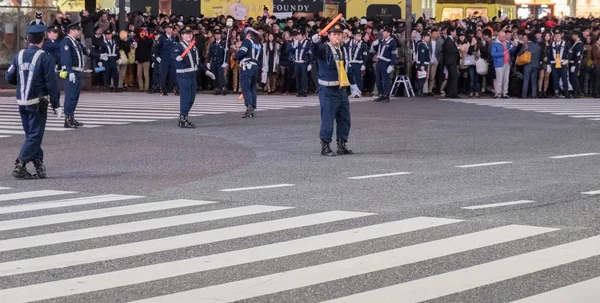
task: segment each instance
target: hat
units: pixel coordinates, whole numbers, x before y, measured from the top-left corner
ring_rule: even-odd
[[[58,26],[51,26],[47,28],[48,33],[49,32],[53,32],[58,33],[60,31],[60,27]]]
[[[384,31],[389,32],[387,33],[392,33],[392,28],[388,26],[385,26],[383,30]]]
[[[190,26],[188,26],[184,27],[181,31],[181,34],[192,33],[193,30],[192,29]]]
[[[112,35],[114,33],[109,29],[105,30],[103,33],[104,35],[108,35],[108,34]]]
[[[562,30],[558,28],[553,31],[555,35],[558,34],[562,34]]]
[[[46,27],[46,26],[39,24],[35,24],[30,26],[27,28],[27,33],[45,33],[47,28]]]
[[[421,35],[422,39],[424,37],[429,37],[430,35],[430,33],[428,32],[425,32],[421,33]]]
[[[41,19],[43,14],[41,11],[36,11],[35,16],[36,19]]]
[[[162,27],[165,28],[169,28],[173,29],[173,25],[169,23],[166,24]]]
[[[293,29],[290,34],[292,35],[290,36],[294,36],[298,35],[298,31],[295,29]]]
[[[218,34],[222,34],[221,30],[218,28],[217,28],[213,30],[213,34],[215,35]]]
[[[360,35],[358,34],[362,35],[363,33],[363,32],[360,28],[356,28],[353,33],[355,35]]]
[[[70,25],[66,28],[69,30],[77,30],[81,31],[82,30],[79,23],[75,23]]]
[[[246,34],[251,33],[255,35],[259,35],[260,33],[258,31],[251,27],[247,27],[244,29],[244,33]]]
[[[344,29],[343,25],[340,23],[336,23],[336,24],[332,26],[329,30],[330,33],[342,33]]]

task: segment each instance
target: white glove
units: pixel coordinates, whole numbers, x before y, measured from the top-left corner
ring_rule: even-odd
[[[103,63],[102,62],[98,62],[98,66],[101,67],[103,66]]]
[[[293,40],[292,46],[294,47],[292,48],[296,48],[298,45],[298,40]]]
[[[210,69],[211,65],[210,61],[209,63],[206,64],[207,68]]]
[[[357,96],[361,96],[361,93],[359,89],[356,84],[352,84],[350,87],[351,91],[351,95],[352,97]]]
[[[567,66],[568,64],[568,60],[562,60],[561,63],[563,66]]]
[[[69,76],[69,82],[75,83],[76,81],[76,77],[74,73],[70,73]]]
[[[550,65],[548,65],[547,68],[547,73],[551,73],[552,69]]]
[[[318,34],[314,34],[311,39],[312,39],[313,44],[314,43],[318,43],[320,40],[320,36]]]
[[[162,60],[160,57],[156,57],[156,61],[160,64]]]
[[[64,113],[63,109],[59,107],[60,108],[57,108],[53,109],[53,114],[57,116],[55,117],[60,120],[62,117]]]
[[[132,43],[132,48],[137,48],[137,43],[135,42]]]
[[[393,66],[389,66],[387,69],[387,73],[390,74],[392,71],[393,73],[394,67]]]
[[[372,46],[377,46],[379,44],[379,40],[375,40],[372,44]]]
[[[227,63],[223,63],[221,66],[223,68],[225,68],[229,65]]]
[[[176,56],[176,61],[179,62],[183,61],[183,58],[180,56]]]
[[[117,62],[118,65],[121,65],[122,62],[121,59],[118,59]]]
[[[109,60],[108,59],[108,54],[101,54],[100,56],[100,60],[105,61]]]
[[[154,68],[154,61],[151,65],[151,68]]]
[[[573,66],[570,68],[570,72],[573,73],[575,72],[575,66]]]
[[[312,68],[312,66],[310,63],[307,68],[307,72],[308,70],[310,72]]]
[[[366,68],[363,64],[360,69],[361,71],[365,71],[366,69]]]
[[[205,74],[207,76],[213,80],[215,80],[215,75],[211,72],[207,70]]]

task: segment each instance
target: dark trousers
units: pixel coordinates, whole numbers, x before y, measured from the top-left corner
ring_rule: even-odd
[[[68,76],[66,80],[64,80],[65,91],[64,108],[64,114],[70,116],[74,115],[74,112],[76,109],[80,95],[81,89],[81,73],[74,71],[76,78],[75,83],[69,81]]]
[[[160,75],[160,63],[156,62],[155,61],[152,65],[151,70],[152,68],[151,77],[152,88],[157,88],[159,87]]]
[[[104,86],[107,87],[113,86],[116,87],[118,86],[118,68],[116,62],[105,62],[103,66],[105,67],[104,76]],[[111,79],[113,84],[112,86],[111,84]]]
[[[225,80],[225,68],[221,67],[222,63],[216,62],[212,62],[210,68],[211,72],[215,75],[215,88],[218,90],[226,90],[227,84]]]
[[[307,93],[308,89],[308,70],[307,72],[308,64],[306,63],[294,63],[294,68],[296,80],[296,90],[298,94],[303,93]]]
[[[568,74],[568,67],[564,66],[560,67],[562,68],[557,68],[553,66],[552,69],[553,87],[556,94],[560,89],[560,81],[562,78],[563,86],[563,90],[565,94],[568,94],[569,90],[568,89],[569,85]]]
[[[337,86],[328,87],[321,85],[318,90],[320,104],[321,118],[320,139],[324,142],[330,143],[332,140],[334,125],[334,119],[336,123],[336,136],[337,140],[342,140],[343,142],[347,142],[351,126],[350,107],[346,89],[341,89]]]
[[[193,105],[195,100],[197,85],[196,79],[195,72],[189,72],[187,73],[177,74],[177,81],[180,91],[180,115],[187,116]]]
[[[450,97],[456,97],[458,92],[457,93],[458,85],[458,69],[456,64],[452,64],[450,65],[446,65],[446,67],[448,72],[447,89],[447,96]]]
[[[522,98],[526,98],[528,94],[528,91],[531,85],[532,97],[536,98],[537,94],[538,78],[539,74],[539,70],[538,68],[534,68],[529,64],[528,64],[524,66],[523,73],[524,78],[523,82],[522,93]]]
[[[576,97],[577,96],[581,94],[581,90],[579,78],[580,65],[579,64],[575,64],[569,67],[569,80],[573,89],[573,93]]]
[[[244,103],[246,107],[251,107],[256,108],[257,100],[257,96],[256,87],[260,71],[258,65],[249,65],[252,67],[241,71],[240,80],[240,84],[242,92],[244,99]]]
[[[173,81],[175,81],[175,75],[176,75],[174,63],[172,60],[163,60],[160,65],[159,80],[160,88],[164,90],[166,90],[169,88],[173,85]]]
[[[285,70],[285,74],[283,78],[284,82],[283,87],[283,92],[287,92],[289,93],[292,89],[293,82],[294,76],[294,70],[293,63],[289,62],[282,65],[284,70]]]
[[[481,84],[482,76],[477,73],[475,64],[468,67],[469,85],[469,92],[472,93],[480,93],[481,91]]]
[[[376,83],[377,89],[380,95],[388,96],[390,94],[391,90],[390,76],[387,72],[387,70],[390,65],[391,64],[382,60],[379,60],[376,65],[376,71],[375,69],[376,77]]]
[[[44,134],[47,117],[48,104],[37,103],[39,104],[24,106],[19,106],[19,111],[22,124],[25,134],[25,141],[20,152],[19,157],[22,161],[26,163],[36,159],[43,160],[44,155],[41,146]]]
[[[352,70],[352,74],[354,78],[354,81],[357,86],[361,92],[363,92],[364,86],[362,72],[361,70],[362,64],[358,63],[351,63]]]

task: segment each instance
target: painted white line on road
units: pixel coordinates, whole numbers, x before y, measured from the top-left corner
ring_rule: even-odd
[[[36,227],[47,225],[65,223],[109,217],[135,214],[149,212],[187,207],[218,203],[211,201],[185,200],[172,200],[166,201],[147,203],[125,206],[67,213],[37,217],[0,221],[0,231],[14,230],[16,229]]]
[[[458,168],[470,168],[477,167],[492,166],[497,165],[510,164],[514,162],[491,162],[489,163],[472,164],[468,165],[456,166]]]
[[[596,195],[600,194],[600,190],[596,190],[594,191],[583,192],[580,194],[589,195]]]
[[[369,175],[352,177],[348,177],[348,179],[356,180],[363,179],[374,178],[392,176],[403,175],[407,175],[412,173],[410,172],[394,172],[396,173],[391,173],[379,174]]]
[[[105,195],[88,197],[69,199],[62,200],[28,204],[0,207],[0,214],[4,214],[37,210],[57,208],[74,206],[92,204],[125,200],[140,198],[144,198],[141,196],[137,196],[115,195],[111,194],[109,195]]]
[[[77,193],[75,192],[68,191],[46,190],[42,190],[38,191],[33,191],[16,193],[6,194],[0,195],[0,201],[6,201],[22,199],[35,198],[52,196]]]
[[[530,203],[534,203],[536,201],[524,200],[520,200],[518,201],[514,201],[497,203],[481,205],[472,206],[464,207],[460,207],[463,209],[474,210],[479,209],[490,208],[506,206],[522,204]]]
[[[10,187],[0,187],[0,190],[4,190],[11,189]]]
[[[26,302],[49,299],[136,284],[170,278],[195,273],[289,256],[355,243],[392,236],[454,223],[463,222],[463,220],[422,217],[390,222],[293,240],[239,250],[193,258],[98,274],[8,289],[0,289],[0,298],[4,298],[2,303]]]
[[[600,277],[591,279],[543,293],[512,302],[513,303],[598,303],[600,296]]]
[[[512,241],[553,231],[553,229],[536,227],[511,225],[419,244],[367,255],[309,267],[213,286],[134,302],[139,303],[153,303],[168,302],[189,303],[198,302],[197,298],[208,298],[220,302],[235,302],[246,299],[328,282],[419,262]]]
[[[252,190],[267,189],[274,188],[287,187],[296,186],[293,184],[277,184],[273,185],[259,186],[254,187],[236,188],[225,189],[221,189],[220,191],[225,192],[230,192],[241,191]]]
[[[600,153],[585,153],[581,154],[577,154],[567,155],[558,156],[548,157],[551,159],[561,159],[568,158],[579,157],[590,156],[597,155]]]
[[[12,136],[6,135],[0,135],[0,138],[7,138]]]

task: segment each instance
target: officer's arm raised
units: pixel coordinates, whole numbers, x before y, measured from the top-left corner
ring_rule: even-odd
[[[236,54],[234,58],[234,60],[239,61],[243,59],[252,46],[250,42],[248,40],[244,40],[241,45],[240,49]]]

